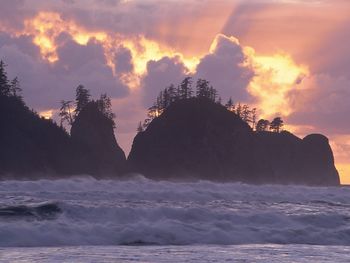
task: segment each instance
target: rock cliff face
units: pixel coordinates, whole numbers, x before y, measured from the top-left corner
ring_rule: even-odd
[[[36,114],[29,110],[19,98],[13,97],[0,96],[0,175],[18,177],[19,175],[29,177],[34,177],[39,176],[39,173],[50,175],[59,174],[67,174],[73,165],[73,148],[71,147],[69,135],[52,121],[41,118]]]
[[[78,163],[79,171],[80,172],[91,174],[98,176],[102,176],[119,174],[123,172],[125,168],[126,158],[124,152],[119,146],[115,138],[112,121],[105,116],[99,110],[96,102],[89,102],[79,114],[72,126],[71,131],[71,140],[76,149],[78,149],[79,155],[76,159]]]
[[[133,171],[142,173],[152,179],[205,179],[223,181],[239,181],[249,183],[271,183],[294,184],[323,185],[339,185],[339,177],[334,165],[333,155],[327,139],[321,135],[310,135],[302,140],[288,132],[277,133],[263,132],[257,133],[252,131],[250,127],[235,114],[227,110],[222,105],[203,99],[194,98],[173,103],[160,117],[153,120],[146,130],[135,137],[128,162]]]
[[[126,161],[124,153],[117,143],[113,131],[113,123],[98,110],[96,103],[92,102],[85,107],[77,117],[73,125],[71,137],[68,135],[65,130],[59,127],[52,121],[41,118],[35,113],[29,110],[19,98],[12,97],[0,96],[0,178],[22,178],[59,177],[80,174],[90,174],[96,176],[114,176],[119,175],[124,172]]]

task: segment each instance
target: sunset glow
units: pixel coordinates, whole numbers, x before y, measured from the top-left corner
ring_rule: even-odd
[[[179,80],[189,75],[195,78],[204,77],[214,84],[225,100],[232,96],[235,102],[249,103],[258,109],[259,118],[271,119],[279,115],[285,120],[286,128],[301,136],[311,133],[323,133],[330,138],[336,161],[343,182],[350,183],[350,163],[349,142],[350,126],[343,119],[350,114],[349,91],[350,84],[348,47],[350,43],[348,31],[350,5],[345,1],[337,1],[337,5],[326,1],[172,1],[167,2],[126,0],[120,1],[89,1],[89,7],[82,1],[64,1],[53,4],[38,0],[13,3],[15,18],[8,17],[5,8],[0,19],[0,51],[1,58],[12,60],[8,62],[11,76],[17,74],[22,83],[29,83],[23,90],[31,108],[36,109],[43,118],[55,118],[60,99],[70,98],[73,88],[85,80],[96,95],[98,87],[103,86],[105,92],[110,94],[118,110],[117,115],[121,123],[117,131],[124,138],[132,138],[141,115],[146,112],[149,97],[171,83],[178,86]],[[127,153],[133,142],[124,140],[120,142]],[[75,58],[69,58],[75,50],[80,50]],[[216,50],[220,44],[224,45],[223,50]],[[133,110],[126,109],[132,104]]]
[[[54,110],[49,110],[47,111],[43,111],[39,112],[39,115],[44,118],[47,119],[52,119],[54,112]]]
[[[286,54],[277,54],[270,56],[253,56],[252,59],[257,73],[249,87],[249,92],[254,96],[258,98],[259,103],[259,107],[262,111],[262,116],[266,117],[270,117],[275,114],[280,114],[283,116],[288,116],[293,110],[290,106],[286,97],[287,93],[294,89],[296,89],[304,77],[308,76],[309,72],[306,66],[296,64],[290,56]]]

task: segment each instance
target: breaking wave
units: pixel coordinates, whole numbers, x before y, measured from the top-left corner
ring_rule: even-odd
[[[225,244],[229,245],[242,244],[291,244],[350,245],[350,187],[315,187],[270,185],[258,186],[230,183],[216,183],[204,181],[194,182],[155,182],[139,176],[132,179],[123,181],[113,180],[98,180],[88,177],[78,177],[70,179],[27,181],[0,181],[0,246],[54,246],[77,245],[154,245]]]

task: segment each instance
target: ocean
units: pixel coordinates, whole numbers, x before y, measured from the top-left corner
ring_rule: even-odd
[[[350,187],[318,187],[267,185],[260,186],[235,183],[217,183],[204,181],[188,182],[151,181],[139,175],[127,180],[98,180],[86,176],[67,179],[27,181],[0,181],[0,262],[177,262],[350,262]]]

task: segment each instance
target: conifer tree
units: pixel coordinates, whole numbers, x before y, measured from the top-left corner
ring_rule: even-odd
[[[20,87],[20,83],[18,79],[18,77],[16,77],[11,81],[10,88],[10,92],[12,96],[16,97],[21,98],[20,93],[23,90]]]
[[[116,116],[115,115],[112,110],[112,106],[110,96],[109,98],[106,93],[100,95],[100,99],[96,101],[99,109],[104,115],[105,116],[113,123],[113,127],[115,128],[115,124],[114,120]]]
[[[198,79],[196,85],[196,96],[199,98],[210,98],[210,90],[209,81],[202,79]]]
[[[172,84],[168,87],[168,91],[170,99],[170,104],[178,100],[179,99],[178,96],[179,98],[178,92],[174,85]]]
[[[85,106],[90,102],[90,98],[91,96],[89,90],[84,87],[83,85],[79,85],[76,89],[76,100],[75,104],[76,108],[75,111],[75,115],[78,115]]]
[[[250,115],[251,113],[248,105],[246,104],[245,103],[242,107],[242,111],[241,118],[242,120],[248,123],[251,122]]]
[[[191,77],[186,77],[181,83],[179,86],[179,90],[178,93],[179,99],[187,99],[191,97],[192,97],[192,92],[193,94],[192,87],[192,82],[193,82]]]
[[[225,107],[228,108],[226,109],[232,112],[235,112],[235,106],[233,102],[232,97],[230,97],[226,104],[225,103]]]
[[[10,94],[10,86],[9,81],[7,75],[6,69],[6,65],[1,59],[0,64],[0,97],[1,95],[5,96],[9,96]]]

